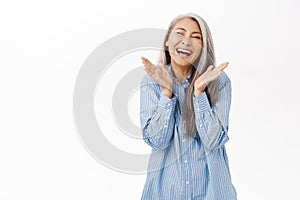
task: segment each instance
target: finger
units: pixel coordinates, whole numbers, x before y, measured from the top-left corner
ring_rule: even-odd
[[[161,62],[157,65],[162,68],[166,68],[167,67],[163,65],[163,62],[162,64]]]
[[[144,69],[151,73],[151,75],[152,73],[153,75],[155,70],[151,67],[152,66],[148,64],[144,64]]]
[[[145,66],[153,71],[154,70],[157,68],[155,65],[150,62],[147,58],[143,57],[141,57],[142,59],[142,61],[144,65]]]
[[[217,77],[219,77],[222,73],[222,71],[220,71],[217,73]]]
[[[223,63],[217,67],[217,69],[218,71],[222,71],[228,66],[229,62],[225,62]]]
[[[216,80],[222,73],[224,71],[218,71],[212,76],[212,80]]]
[[[150,61],[148,59],[142,56],[141,57],[142,61]]]
[[[144,69],[147,73],[148,74],[152,77],[154,76],[153,72],[149,69],[146,67],[144,67]]]
[[[210,65],[207,69],[206,71],[210,71],[214,69],[214,66],[212,65]]]
[[[158,65],[160,69],[161,69],[166,72],[167,70],[167,66],[160,62]]]
[[[147,58],[143,57],[141,57],[143,64],[152,64]]]
[[[151,66],[153,65],[149,62],[151,61],[149,61],[145,58],[146,59],[142,61],[144,65],[144,68],[151,72],[152,74],[154,72],[155,68]]]
[[[156,67],[151,65],[152,64],[146,63],[142,63],[144,64],[144,68],[145,68],[152,72],[153,74],[154,72]]]
[[[156,82],[160,84],[159,81],[160,83],[160,81],[159,77],[155,74],[156,73],[152,71],[145,67],[144,69],[147,73],[147,74],[153,78]]]

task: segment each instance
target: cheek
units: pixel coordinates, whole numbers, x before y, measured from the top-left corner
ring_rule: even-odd
[[[195,47],[195,51],[197,55],[198,56],[199,56],[202,50],[202,46],[197,46]]]
[[[180,37],[172,36],[171,36],[168,41],[170,47],[174,47],[177,43],[178,44],[179,41],[180,43]]]

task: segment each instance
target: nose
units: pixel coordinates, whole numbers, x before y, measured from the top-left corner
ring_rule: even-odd
[[[183,45],[190,46],[191,44],[190,38],[186,37],[183,37],[181,42]]]

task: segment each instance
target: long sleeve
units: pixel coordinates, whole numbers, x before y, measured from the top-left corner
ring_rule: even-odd
[[[206,93],[204,92],[199,96],[193,98],[193,102],[195,115],[196,125],[197,131],[204,145],[206,152],[208,152],[221,146],[225,144],[229,140],[228,135],[228,129],[229,113],[231,101],[231,84],[230,80],[224,72],[223,72],[217,81],[219,86],[219,91],[218,98],[214,106],[211,109]]]
[[[161,93],[161,88],[150,76],[146,74],[143,79],[141,84],[140,97],[140,120],[143,136],[144,141],[151,146],[154,150],[159,149],[163,149],[167,147],[170,143],[173,138],[174,126],[175,121],[174,117],[174,113],[176,105],[176,98],[174,97],[170,99]]]
[[[179,107],[184,101],[186,87],[175,79],[173,87],[174,98],[170,99],[161,94],[161,88],[150,76],[146,75],[142,81],[141,92],[141,105],[140,109],[141,125],[144,141],[153,147],[149,160],[147,177],[141,200],[176,199],[209,199],[236,200],[236,192],[234,187],[231,182],[227,155],[223,144],[228,140],[227,134],[228,126],[228,117],[230,102],[231,88],[229,79],[225,75],[221,75],[217,81],[219,88],[218,99],[214,106],[211,108],[205,93],[193,99],[193,105],[195,109],[195,116],[197,131],[196,137],[187,137],[184,133],[185,126],[180,119],[181,115]],[[182,83],[189,83],[187,78]]]

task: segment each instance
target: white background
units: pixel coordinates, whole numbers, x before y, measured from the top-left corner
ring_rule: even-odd
[[[84,61],[93,50],[109,38],[120,33],[140,28],[166,28],[174,17],[182,13],[195,12],[206,20],[212,32],[218,63],[229,60],[230,64],[226,71],[232,82],[233,95],[229,129],[230,141],[226,144],[233,182],[238,192],[238,199],[251,200],[300,199],[299,189],[300,167],[299,125],[300,99],[299,91],[300,13],[300,2],[295,0],[252,1],[217,1],[213,0],[181,1],[108,1],[104,3],[100,1],[61,1],[5,0],[0,2],[0,89],[1,93],[0,116],[0,199],[6,200],[15,199],[140,199],[146,175],[134,175],[117,172],[98,163],[84,148],[76,131],[76,126],[73,119],[73,93],[76,77]],[[128,139],[118,140],[114,144],[126,150],[126,146],[130,146],[129,151],[147,151],[146,143],[132,142]],[[132,63],[139,64],[139,56]],[[118,77],[111,80],[117,82]],[[131,105],[128,110],[135,108]],[[134,115],[133,119],[139,118]],[[115,125],[111,124],[112,130]]]

